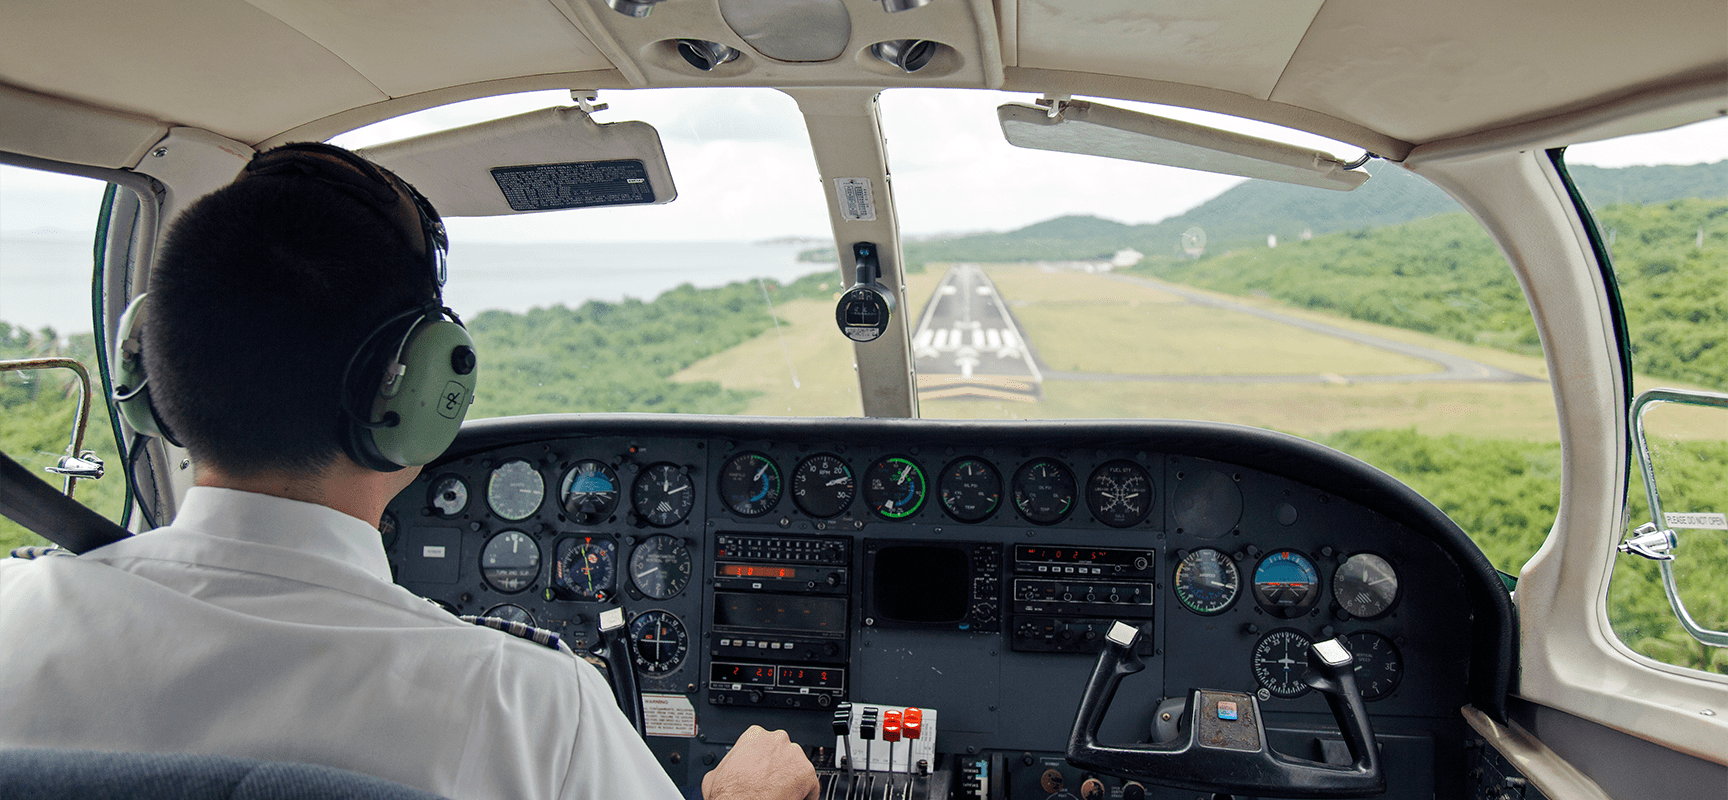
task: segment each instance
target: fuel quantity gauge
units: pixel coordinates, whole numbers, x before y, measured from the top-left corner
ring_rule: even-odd
[[[864,495],[866,505],[875,513],[889,520],[906,519],[921,509],[927,496],[927,485],[925,475],[916,463],[907,458],[890,455],[877,461],[865,472]]]
[[[783,481],[778,467],[770,457],[760,453],[746,452],[735,456],[728,460],[721,471],[719,482],[720,495],[728,508],[740,516],[755,517],[768,513],[774,509],[783,493]]]

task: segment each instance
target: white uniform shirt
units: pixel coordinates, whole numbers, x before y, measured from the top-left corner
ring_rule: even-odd
[[[387,778],[454,798],[675,798],[681,795],[619,710],[595,668],[567,654],[487,628],[466,624],[393,583],[378,533],[364,522],[327,507],[234,490],[193,488],[173,525],[71,558],[0,559],[0,746],[213,753],[328,765]]]

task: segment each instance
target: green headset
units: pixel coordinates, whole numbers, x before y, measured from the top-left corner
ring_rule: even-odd
[[[254,157],[236,181],[263,176],[301,177],[317,180],[363,202],[397,224],[416,256],[424,258],[435,285],[434,295],[420,305],[394,315],[373,329],[350,356],[341,380],[339,438],[346,454],[361,466],[384,472],[430,463],[451,445],[473,400],[478,375],[473,341],[458,317],[441,303],[441,289],[448,274],[445,258],[448,244],[441,218],[424,197],[393,174],[341,148],[319,143],[289,144]],[[133,299],[119,321],[112,362],[116,372],[113,400],[130,427],[142,435],[160,437],[180,446],[151,403],[143,358],[143,333],[148,309],[145,293]]]

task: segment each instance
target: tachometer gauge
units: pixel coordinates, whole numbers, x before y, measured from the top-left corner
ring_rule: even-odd
[[[1144,468],[1131,461],[1116,459],[1095,469],[1087,481],[1086,496],[1089,508],[1097,520],[1112,527],[1128,527],[1138,524],[1148,516],[1154,501],[1150,476]]]
[[[668,611],[655,609],[643,612],[633,619],[628,628],[631,640],[635,667],[639,672],[650,675],[663,675],[674,671],[684,662],[689,644],[687,631],[677,616]]]
[[[531,613],[521,607],[514,604],[500,604],[485,611],[481,616],[495,618],[510,622],[515,622],[534,627],[536,623]]]
[[[867,469],[864,479],[864,497],[866,505],[875,513],[887,519],[896,520],[910,517],[923,507],[927,494],[927,483],[922,469],[909,458],[890,456],[878,460]]]
[[[1002,485],[1000,475],[989,463],[977,458],[965,458],[948,465],[939,478],[938,493],[942,507],[949,515],[962,522],[977,522],[987,518],[996,511],[1001,499]]]
[[[610,518],[618,503],[620,495],[620,484],[615,471],[604,462],[592,459],[585,459],[576,462],[563,479],[560,490],[560,502],[568,517],[579,524],[590,525],[601,523]]]
[[[747,452],[732,457],[723,466],[719,480],[720,496],[727,507],[735,513],[747,517],[761,516],[773,510],[782,496],[783,484],[779,468],[771,458],[761,453]]]
[[[469,497],[469,488],[461,478],[455,475],[444,475],[434,481],[428,493],[428,502],[431,508],[441,516],[449,518],[458,516],[466,509]]]
[[[1353,670],[1358,688],[1364,700],[1371,701],[1386,697],[1396,689],[1403,675],[1403,664],[1398,650],[1392,641],[1383,635],[1369,631],[1360,631],[1344,636],[1348,646],[1354,657]]]
[[[526,460],[514,459],[505,462],[494,469],[489,477],[487,497],[494,514],[506,520],[515,521],[526,519],[538,510],[545,494],[545,483],[538,470]]]
[[[1183,606],[1192,612],[1203,615],[1216,615],[1229,609],[1239,594],[1240,574],[1234,560],[1227,554],[1212,548],[1202,548],[1190,552],[1181,558],[1175,569],[1174,582],[1176,596]]]
[[[1067,517],[1074,507],[1077,491],[1075,478],[1071,470],[1061,463],[1052,459],[1037,459],[1023,466],[1015,475],[1012,485],[1013,504],[1023,517],[1036,524],[1053,524]]]
[[[835,516],[846,510],[855,496],[856,486],[850,467],[838,456],[824,453],[811,456],[797,465],[792,483],[794,500],[799,509],[812,517],[827,518]]]
[[[555,587],[578,600],[603,601],[610,598],[616,569],[616,546],[610,539],[586,537],[581,539],[565,539],[559,542],[557,559],[553,562],[553,582]]]
[[[502,532],[490,539],[483,548],[481,556],[481,574],[486,583],[501,593],[515,593],[527,588],[538,575],[541,555],[538,546],[525,532],[511,530]]]
[[[1333,595],[1342,609],[1357,618],[1370,619],[1378,617],[1390,610],[1397,597],[1399,583],[1396,571],[1386,559],[1371,553],[1358,553],[1349,557],[1335,572],[1332,582]]]
[[[1291,629],[1277,629],[1266,634],[1254,646],[1252,658],[1252,670],[1257,681],[1272,694],[1279,697],[1292,698],[1306,693],[1311,688],[1300,679],[1307,670],[1310,639],[1301,632]]]
[[[668,599],[682,592],[688,583],[693,571],[693,559],[683,540],[667,535],[656,535],[646,538],[632,553],[630,561],[630,574],[638,590],[648,597],[658,600]]]
[[[1317,604],[1320,594],[1318,573],[1312,561],[1304,555],[1290,550],[1279,550],[1268,555],[1260,561],[1254,573],[1253,586],[1254,595],[1261,607],[1269,613],[1286,618],[1295,618],[1305,614]]]
[[[694,485],[686,469],[672,463],[662,462],[651,465],[642,471],[633,485],[631,498],[634,510],[647,524],[657,527],[669,527],[683,520],[694,507]]]

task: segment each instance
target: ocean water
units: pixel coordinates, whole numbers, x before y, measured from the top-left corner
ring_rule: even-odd
[[[686,282],[704,288],[761,277],[783,282],[826,269],[839,277],[834,266],[796,261],[797,252],[816,245],[667,242],[648,243],[524,244],[457,242],[452,247],[445,297],[450,307],[465,316],[492,309],[521,312],[533,307],[576,306],[590,300],[617,301],[627,297],[649,300]],[[0,238],[0,321],[34,330],[47,326],[62,334],[90,331],[90,280],[92,261],[90,240],[66,237]]]

